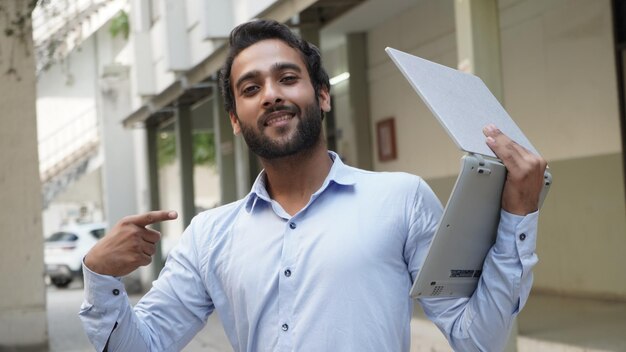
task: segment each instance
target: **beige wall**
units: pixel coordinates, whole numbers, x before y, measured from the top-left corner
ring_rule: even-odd
[[[626,217],[619,121],[612,36],[610,1],[504,0],[500,2],[503,79],[505,107],[535,145],[549,161],[555,181],[542,211],[538,249],[540,264],[535,271],[535,289],[569,295],[626,299],[626,284],[622,270],[626,265]],[[403,170],[421,175],[430,182],[440,198],[445,202],[458,172],[460,153],[432,115],[386,56],[383,49],[389,46],[453,67],[457,64],[454,30],[454,9],[452,1],[424,0],[411,10],[387,21],[369,31],[369,71],[372,123],[390,116],[395,117],[398,147],[398,160],[382,163],[375,158],[375,169],[380,170]]]
[[[536,147],[550,160],[564,159],[621,152],[612,29],[612,14],[609,0],[591,1],[587,0],[559,1],[528,0],[516,2],[513,6],[501,7],[501,29],[504,99],[508,112],[519,121],[520,126],[535,143]]]
[[[2,284],[0,306],[0,351],[18,346],[47,346],[47,335],[45,301],[45,290],[43,276],[43,240],[41,222],[41,199],[38,164],[35,102],[35,80],[32,42],[28,30],[25,44],[14,37],[0,35],[0,71],[3,75],[0,85],[0,105],[2,109],[0,116],[0,201],[2,207],[0,214],[0,280]],[[3,1],[6,13],[14,14],[16,4],[20,4],[20,11],[24,12],[26,1]],[[8,71],[11,60],[20,79],[3,73]],[[6,28],[5,16],[0,16],[0,27]],[[12,45],[14,45],[13,58],[9,57]]]
[[[398,159],[390,162],[380,162],[376,156],[373,163],[376,170],[404,170],[428,178],[449,176],[458,173],[460,153],[427,108],[386,55],[384,48],[389,46],[452,67],[456,67],[456,54],[454,26],[454,10],[452,1],[425,0],[396,18],[392,18],[368,32],[370,103],[372,122],[372,132],[375,133],[376,122],[387,117],[394,117],[396,125],[396,137],[398,145]],[[377,155],[375,148],[372,155]]]
[[[540,225],[543,236],[539,237],[538,248],[541,262],[536,271],[535,289],[559,293],[626,299],[626,280],[622,270],[626,265],[626,217],[623,173],[612,30],[612,15],[610,1],[548,1],[528,0],[501,7],[504,95],[505,105],[512,116],[521,116],[520,125],[549,160],[554,178],[554,184],[544,209]]]

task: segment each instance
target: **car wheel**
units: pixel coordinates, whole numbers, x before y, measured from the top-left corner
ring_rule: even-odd
[[[67,288],[71,282],[73,280],[66,278],[58,278],[56,279],[52,279],[52,283],[55,287],[60,288]]]

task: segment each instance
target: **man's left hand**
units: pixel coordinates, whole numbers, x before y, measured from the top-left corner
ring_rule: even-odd
[[[507,175],[502,196],[502,208],[506,211],[510,213],[523,216],[538,210],[539,199],[544,183],[544,173],[548,163],[541,157],[532,153],[522,146],[518,144],[500,131],[495,125],[488,125],[483,128],[483,133],[487,136],[486,143],[503,163],[507,170]]]

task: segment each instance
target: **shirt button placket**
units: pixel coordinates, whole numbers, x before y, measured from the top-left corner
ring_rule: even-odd
[[[281,333],[279,339],[281,340],[280,345],[289,350],[293,349],[290,329],[294,327],[292,325],[294,298],[296,294],[294,285],[295,283],[293,275],[294,261],[294,251],[297,246],[297,232],[298,226],[297,222],[292,219],[285,224],[284,245],[283,254],[281,260],[281,268],[279,283],[279,319],[283,321],[280,324]]]

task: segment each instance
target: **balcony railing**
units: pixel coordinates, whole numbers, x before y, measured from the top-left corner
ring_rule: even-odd
[[[46,181],[53,177],[74,163],[96,151],[99,145],[100,137],[99,139],[98,121],[95,106],[90,106],[56,130],[39,141],[40,173],[42,181]]]

